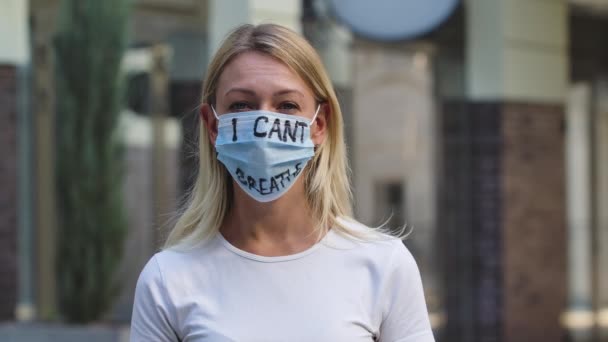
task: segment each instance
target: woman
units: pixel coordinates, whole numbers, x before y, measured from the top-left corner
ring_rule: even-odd
[[[131,341],[291,341],[345,341],[420,342],[433,341],[419,274],[415,261],[400,240],[364,226],[351,218],[351,205],[341,112],[329,79],[314,49],[300,35],[280,26],[267,24],[258,26],[243,25],[228,36],[211,62],[204,84],[200,134],[200,170],[189,204],[169,236],[164,250],[153,257],[141,273],[136,290],[131,332]]]

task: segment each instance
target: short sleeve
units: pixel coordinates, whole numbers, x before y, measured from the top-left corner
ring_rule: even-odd
[[[171,323],[173,310],[165,289],[161,273],[156,256],[154,256],[149,261],[140,274],[136,287],[131,325],[130,338],[130,342],[151,341],[179,341],[176,333]]]
[[[423,291],[422,283],[418,267],[413,257],[401,241],[395,241],[397,245],[388,269],[387,282],[385,286],[384,297],[381,301],[383,305],[383,319],[380,327],[379,342],[434,342]]]

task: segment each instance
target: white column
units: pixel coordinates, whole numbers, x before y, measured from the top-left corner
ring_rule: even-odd
[[[600,328],[601,340],[608,340],[608,80],[603,80],[596,85],[597,103],[594,123],[595,135],[594,147],[595,173],[596,178],[594,186],[595,192],[595,213],[597,257],[597,278],[598,282],[597,287],[598,291],[597,306],[599,310],[596,314],[596,322]]]
[[[563,1],[493,0],[467,0],[467,62],[468,96],[474,100],[530,100],[536,102],[563,103],[568,81],[567,34],[567,2]]]
[[[301,34],[301,0],[249,0],[249,7],[251,11],[250,16],[250,21],[254,24],[269,23],[273,23],[285,26]]]
[[[568,259],[569,271],[569,311],[565,317],[564,323],[571,328],[578,340],[586,340],[593,325],[592,306],[592,262],[591,225],[592,221],[591,166],[591,115],[591,93],[589,84],[577,84],[572,87],[569,94],[566,115],[567,128],[566,137],[566,168],[567,212],[569,251]]]
[[[226,35],[237,26],[246,23],[258,24],[263,23],[273,23],[282,25],[291,28],[297,32],[301,32],[300,16],[301,10],[301,4],[299,0],[208,0],[208,14],[209,56],[213,55]]]
[[[316,22],[316,29],[311,39],[321,58],[334,86],[338,88],[352,88],[352,51],[351,47],[353,39],[351,33],[352,32],[325,16]],[[346,115],[351,113],[342,113]]]
[[[248,0],[208,0],[208,35],[209,47],[208,51],[210,58],[214,54],[227,33],[235,27],[241,24],[249,22],[249,14],[250,12]]]
[[[2,0],[2,9],[0,12],[0,40],[3,44],[0,44],[0,63],[22,65],[28,64],[30,59],[29,42],[28,10],[29,11],[28,1],[20,0]]]

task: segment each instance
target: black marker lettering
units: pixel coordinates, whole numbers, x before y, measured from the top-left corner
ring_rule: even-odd
[[[301,167],[301,163],[297,163],[295,166],[295,171],[292,175],[293,177],[297,177],[298,176],[302,169]]]
[[[278,136],[279,140],[283,140],[281,136],[280,127],[281,123],[280,119],[276,118],[274,122],[272,127],[269,133],[268,132],[268,137],[269,139],[272,138],[272,134],[276,132]]]
[[[257,118],[256,119],[254,125],[254,135],[257,137],[264,137],[268,134],[267,133],[266,131],[262,132],[258,132],[257,130],[258,124],[260,120],[265,120],[266,123],[268,123],[268,118],[265,116],[261,116]]]
[[[281,173],[276,175],[272,178],[279,180],[280,178],[281,186],[284,187],[283,181],[284,179],[283,173]]]
[[[291,173],[289,168],[287,169],[282,173],[285,174],[288,181],[291,181]]]
[[[236,169],[236,174],[239,182],[244,185],[247,185],[247,181],[246,181],[244,172],[239,168]]]
[[[245,174],[243,170],[239,168],[237,168],[235,173],[238,181],[244,186],[254,190],[261,195],[269,195],[287,188],[292,180],[296,178],[303,170],[302,164],[301,162],[294,165],[294,169],[288,168],[272,177],[268,178],[255,178]]]
[[[269,181],[265,178],[260,178],[258,182],[259,186],[259,190],[260,194],[265,195],[269,194],[268,189],[264,187],[264,183],[266,183]]]
[[[286,177],[288,181],[292,180],[290,178],[290,172],[288,168],[286,171],[280,173],[273,177],[276,179],[278,179],[280,178],[281,187],[284,188],[285,188],[285,186],[284,181]]]
[[[279,192],[279,188],[277,183],[274,177],[273,177],[271,178],[270,179],[270,193],[273,193],[275,191]]]
[[[296,140],[296,137],[297,125],[295,125],[292,131],[291,125],[291,121],[285,119],[283,137],[283,141],[286,142],[287,140],[287,135],[295,144]]]
[[[256,187],[256,183],[254,178],[250,176],[247,176],[247,182],[249,189],[255,189]]]
[[[299,122],[296,122],[296,131],[298,126],[302,127],[301,134],[301,143],[303,143],[304,132],[305,130],[304,128],[309,126],[306,123],[297,121]]]
[[[232,120],[233,132],[233,136],[232,141],[237,141],[236,128],[237,122],[237,118],[233,118]]]

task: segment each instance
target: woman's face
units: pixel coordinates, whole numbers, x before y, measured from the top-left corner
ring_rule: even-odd
[[[311,119],[315,114],[318,104],[315,100],[313,92],[301,78],[286,65],[270,56],[257,52],[247,52],[237,56],[226,66],[219,79],[217,88],[215,109],[218,115],[242,111],[263,110],[301,116]],[[315,121],[315,125],[311,126],[311,138],[315,145],[321,144],[325,138],[328,105],[322,104]],[[202,117],[206,124],[211,142],[214,145],[217,134],[217,123],[209,105],[204,105],[202,109]]]

